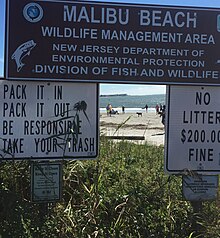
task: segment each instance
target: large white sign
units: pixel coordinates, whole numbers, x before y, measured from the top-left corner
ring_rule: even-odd
[[[166,114],[167,125],[166,126],[166,139],[165,162],[165,170],[169,173],[179,173],[185,170],[193,170],[203,174],[209,173],[218,174],[220,171],[220,87],[188,86],[168,86],[167,101],[168,106]]]
[[[4,80],[0,80],[0,153],[1,159],[42,159],[51,158],[55,159],[62,158],[68,158],[72,159],[79,158],[96,158],[98,149],[98,88],[97,84],[64,83],[50,82],[13,82]]]

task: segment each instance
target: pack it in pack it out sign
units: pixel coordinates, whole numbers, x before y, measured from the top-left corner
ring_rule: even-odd
[[[55,159],[93,159],[97,157],[98,151],[98,88],[97,84],[91,83],[80,83],[54,82],[18,81],[0,80],[0,116],[1,120],[0,125],[0,155],[2,160],[10,160],[36,159],[40,160]]]
[[[117,82],[167,84],[179,83],[188,84],[219,84],[220,78],[220,56],[219,52],[220,42],[220,14],[219,9],[210,9],[187,7],[179,7],[116,3],[72,1],[46,1],[8,0],[6,16],[6,71],[6,78],[11,79],[80,81],[101,82]]]
[[[219,86],[168,86],[167,98],[166,120],[165,171],[171,174],[186,173],[184,172],[196,171],[200,174],[220,174],[220,149],[219,145],[220,141],[220,107],[219,109],[220,96],[219,92],[220,88]]]

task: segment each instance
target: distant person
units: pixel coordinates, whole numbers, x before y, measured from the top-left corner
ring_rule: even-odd
[[[146,112],[148,112],[148,105],[146,104],[144,108],[145,108]]]
[[[109,104],[107,104],[106,108],[107,116],[108,116],[110,111],[109,110]]]
[[[163,107],[161,103],[160,105],[160,110],[159,108],[160,112],[162,112]]]
[[[155,107],[156,113],[157,114],[159,114],[160,108],[158,104],[157,103]]]
[[[124,115],[125,111],[125,107],[126,106],[122,105],[122,112]]]
[[[112,106],[109,102],[107,106],[106,105],[107,116],[111,116],[111,114]]]
[[[114,110],[113,107],[110,113],[111,114],[118,114],[120,113],[116,110]]]
[[[166,111],[166,107],[164,104],[160,113],[160,115],[162,118],[162,120],[161,121],[164,126],[165,126],[165,117]]]
[[[109,114],[111,117],[112,111],[113,109],[111,103],[109,106]]]

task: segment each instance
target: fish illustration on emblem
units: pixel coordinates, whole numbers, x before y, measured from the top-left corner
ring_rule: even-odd
[[[15,61],[17,68],[17,72],[19,72],[25,64],[22,61],[23,58],[28,55],[29,56],[31,51],[36,45],[36,43],[32,40],[30,40],[20,45],[14,52],[11,57],[11,59],[15,60]]]

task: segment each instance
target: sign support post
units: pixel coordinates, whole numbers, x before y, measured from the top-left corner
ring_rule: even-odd
[[[202,214],[203,208],[203,206],[202,201],[192,201],[190,202],[193,209],[193,220],[192,225],[193,229],[195,232],[195,236],[199,236],[201,233],[202,226],[199,224],[198,219],[199,219],[201,214]]]

